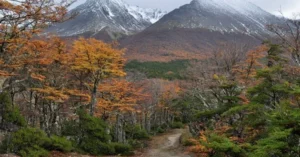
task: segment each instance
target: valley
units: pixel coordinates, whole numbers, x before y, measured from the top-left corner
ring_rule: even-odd
[[[290,18],[283,16],[278,16],[264,10],[266,6],[260,7],[250,0],[190,0],[175,9],[177,1],[164,0],[154,5],[160,8],[174,8],[167,11],[149,7],[148,0],[143,0],[143,7],[132,5],[138,3],[128,0],[77,0],[83,3],[71,8],[75,1],[65,0],[0,0],[0,156],[37,157],[95,157],[99,156],[112,157],[121,156],[144,157],[297,157],[300,153],[300,18]],[[293,5],[290,1],[285,3]]]

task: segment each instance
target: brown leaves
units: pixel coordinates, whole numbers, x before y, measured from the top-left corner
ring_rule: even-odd
[[[0,67],[1,75],[6,76],[10,74],[16,74],[17,76],[19,70],[21,70],[23,65],[31,64],[35,62],[38,64],[42,64],[44,65],[51,64],[50,59],[45,57],[47,54],[51,55],[51,47],[48,43],[41,40],[32,40],[33,36],[38,35],[44,27],[54,22],[61,21],[67,12],[65,6],[69,6],[67,0],[62,0],[66,3],[57,4],[53,1],[37,0],[13,1],[0,0],[0,6],[1,10],[0,15],[0,60],[2,60]]]
[[[98,108],[101,112],[101,110],[112,111],[119,111],[124,112],[133,111],[139,100],[143,99],[146,95],[142,94],[142,88],[138,88],[132,83],[125,80],[114,80],[116,79],[107,81],[99,86],[99,92],[100,90],[102,96],[98,99]]]
[[[247,54],[246,60],[243,62],[241,62],[234,67],[233,72],[237,74],[237,78],[239,82],[243,85],[249,85],[255,83],[254,81],[253,83],[253,79],[256,75],[257,68],[260,68],[264,66],[261,62],[261,59],[265,57],[266,57],[266,53],[268,50],[270,48],[266,45],[262,45],[250,51]]]
[[[33,88],[30,90],[35,91],[41,94],[41,97],[47,100],[50,100],[56,102],[62,102],[66,101],[69,97],[70,96],[66,95],[64,90],[63,89],[61,90],[56,89],[53,87],[46,86],[42,88]]]
[[[31,74],[31,78],[35,79],[39,81],[44,81],[46,77],[42,75],[38,74]]]

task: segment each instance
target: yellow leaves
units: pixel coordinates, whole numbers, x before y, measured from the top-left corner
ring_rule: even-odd
[[[78,99],[82,102],[80,103],[87,103],[89,102],[91,98],[90,95],[84,92],[74,89],[70,90],[72,89],[66,89],[65,93],[70,96],[75,97],[72,99],[78,98],[80,98]]]
[[[72,69],[76,71],[80,71],[93,74],[92,75],[92,77],[95,77],[99,79],[107,78],[113,76],[125,76],[125,72],[123,71],[124,61],[126,61],[122,58],[123,54],[123,50],[118,50],[113,48],[112,45],[104,43],[104,42],[96,40],[97,39],[86,39],[80,38],[79,40],[75,41],[71,52],[72,58],[73,58],[72,63]]]
[[[109,80],[105,82],[99,86],[99,92],[100,90],[102,96],[98,99],[98,109],[101,110],[103,109],[111,111],[119,111],[124,112],[133,111],[135,106],[139,100],[143,98],[144,94],[141,94],[141,89],[137,88],[134,87],[134,84],[125,80],[118,80],[112,79],[114,80]]]
[[[219,80],[219,76],[216,74],[214,74],[213,77],[213,79],[218,80]]]
[[[65,94],[64,90],[62,90],[56,89],[53,87],[46,86],[42,88],[33,88],[30,90],[35,91],[41,94],[41,95],[44,99],[49,100],[56,102],[62,102],[66,101],[69,97],[69,96]]]

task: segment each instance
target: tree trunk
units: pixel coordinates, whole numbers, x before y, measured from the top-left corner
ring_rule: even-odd
[[[126,141],[125,136],[125,132],[123,126],[122,120],[123,118],[121,114],[119,113],[117,113],[116,121],[115,130],[115,134],[116,142],[123,143],[127,142]]]
[[[95,106],[97,102],[97,89],[99,82],[100,81],[95,81],[94,84],[91,94],[90,110],[90,115],[93,116],[94,116],[95,108]]]
[[[146,112],[142,112],[141,116],[142,116],[141,120],[141,124],[143,129],[146,129]]]
[[[107,126],[105,130],[106,134],[109,135],[110,135],[111,130],[109,130],[111,129]],[[109,139],[108,143],[111,143],[111,140]]]
[[[148,112],[147,114],[146,112],[145,119],[146,125],[145,123],[146,127],[147,132],[151,132],[151,116]]]
[[[0,80],[0,93],[4,92],[3,91],[3,86],[7,78],[6,77],[2,77],[1,75]]]
[[[136,125],[137,123],[137,117],[136,112],[131,112],[132,121],[132,125]]]

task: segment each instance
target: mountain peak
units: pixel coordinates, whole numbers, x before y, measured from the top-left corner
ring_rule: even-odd
[[[194,0],[189,4],[184,5],[179,8],[174,10],[166,15],[157,22],[142,32],[121,41],[121,44],[125,46],[132,55],[130,57],[137,59],[137,55],[143,58],[153,58],[182,59],[187,56],[193,58],[202,58],[215,47],[216,43],[229,42],[237,43],[237,42],[249,45],[261,44],[261,40],[267,39],[273,35],[265,26],[269,24],[279,24],[283,21],[279,18],[267,12],[255,5],[244,0]]]
[[[72,36],[85,33],[86,32],[92,32],[96,33],[104,30],[109,32],[109,34],[133,34],[141,31],[160,19],[160,18],[167,13],[156,9],[145,9],[135,6],[131,6],[126,3],[122,0],[87,0],[86,2],[78,6],[70,11],[79,13],[77,17],[61,24],[57,24],[57,25],[49,29],[52,32],[56,32],[63,36]]]
[[[191,3],[183,6],[178,9],[176,9],[165,16],[155,24],[148,29],[162,29],[183,28],[187,28],[191,29],[196,28],[202,28],[223,33],[240,33],[249,35],[254,36],[264,36],[264,34],[269,33],[265,26],[270,23],[278,23],[279,19],[273,15],[265,11],[259,7],[252,3],[244,0],[193,0]]]

